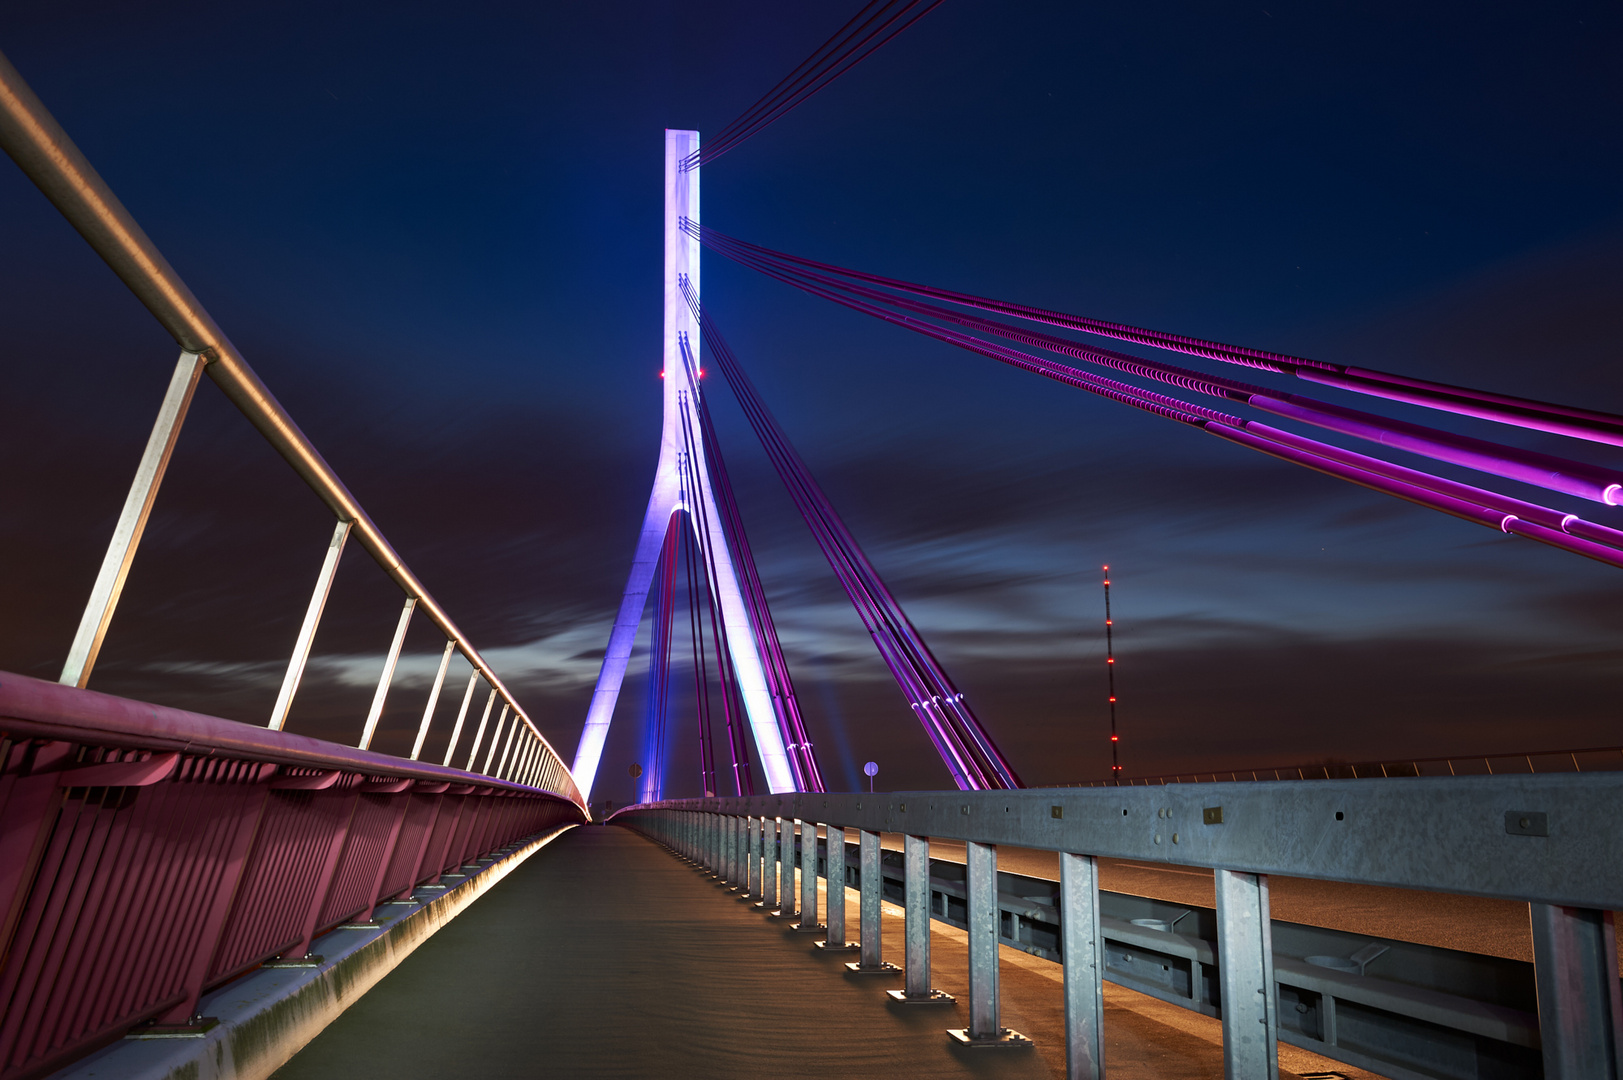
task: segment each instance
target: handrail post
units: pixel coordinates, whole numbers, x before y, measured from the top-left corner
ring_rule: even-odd
[[[883,891],[881,837],[879,833],[861,829],[859,844],[860,890],[859,917],[860,953],[859,961],[845,965],[848,971],[865,974],[892,974],[901,971],[895,965],[884,962],[882,958],[882,901]]]
[[[432,689],[428,699],[418,733],[410,755],[410,760],[418,760],[424,742],[441,692],[451,657],[456,647],[455,641],[447,641]]]
[[[1616,966],[1617,950],[1613,912],[1535,903],[1530,906],[1539,1023],[1546,1080],[1615,1080],[1623,1070],[1623,1008]]]
[[[286,671],[268,726],[272,730],[282,730],[308,661],[314,637],[323,613],[343,550],[352,527],[352,522],[341,520],[335,523],[328,548]]]
[[[1097,865],[1093,856],[1060,853],[1061,886],[1060,906],[1064,988],[1064,1021],[1066,1037],[1067,1080],[1104,1080],[1104,1062],[1102,978],[1104,971],[1103,936],[1101,932]]]
[[[510,704],[504,700],[504,704],[496,726],[493,732],[484,764],[480,771],[488,776],[495,757],[497,745],[500,741],[503,729],[510,711]]]
[[[473,771],[473,765],[498,693],[496,688],[492,687],[472,744],[469,750],[468,758],[463,771],[468,772]]]
[[[416,596],[408,596],[403,606],[397,627],[361,737],[357,745],[358,749],[368,749],[381,716],[404,641],[417,600]]]
[[[1225,1076],[1230,1080],[1278,1080],[1277,987],[1274,978],[1267,876],[1219,869],[1215,873],[1219,976],[1222,1011]]]
[[[86,686],[126,580],[131,565],[205,363],[196,352],[182,351],[175,367],[82,616],[59,679],[60,684],[81,687]]]
[[[904,891],[905,978],[904,989],[886,991],[891,1000],[912,1004],[949,1004],[955,1001],[953,997],[930,986],[931,892],[929,866],[929,843],[927,838],[909,834],[904,837]]]
[[[1001,913],[998,903],[996,845],[966,841],[966,879],[968,935],[969,1027],[962,1029],[950,1029],[949,1034],[961,1043],[977,1046],[1031,1046],[1030,1040],[1000,1024],[999,951]]]

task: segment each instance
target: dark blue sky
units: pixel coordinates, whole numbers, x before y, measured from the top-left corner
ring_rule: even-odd
[[[718,130],[840,25],[843,8],[737,4],[62,4],[0,15],[0,45],[436,594],[505,672],[547,734],[570,757],[641,516],[658,440],[660,129]],[[1003,4],[950,0],[873,59],[705,172],[705,221],[733,235],[848,266],[1193,335],[1621,412],[1623,15],[1611,4]],[[1400,504],[825,305],[711,257],[705,302],[871,557],[1029,782],[1095,779],[1105,771],[1100,563],[1113,563],[1127,772],[1619,743],[1623,578],[1604,566]],[[174,357],[174,346],[19,172],[0,166],[0,355],[8,386],[0,443],[0,668],[54,677]],[[323,511],[214,390],[202,389],[92,686],[263,723],[329,530]],[[725,393],[715,388],[725,447],[826,773],[842,787],[873,757],[886,787],[948,782]],[[348,556],[292,728],[352,742],[398,602],[358,550]],[[434,635],[420,624],[379,744],[408,746]],[[604,763],[601,795],[627,797],[643,696],[630,681]],[[671,790],[689,794],[694,727],[683,712]],[[1617,466],[1622,456],[1553,439],[1521,441]],[[1615,526],[1618,512],[1572,506]]]

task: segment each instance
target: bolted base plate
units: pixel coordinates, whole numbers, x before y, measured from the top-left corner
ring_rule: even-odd
[[[204,1038],[220,1022],[214,1017],[196,1017],[192,1023],[177,1025],[162,1025],[152,1024],[132,1029],[125,1037],[126,1039],[145,1040]]]
[[[959,1045],[980,1048],[984,1047],[1007,1048],[1027,1048],[1033,1045],[1032,1040],[1010,1029],[1000,1028],[996,1036],[972,1037],[967,1029],[948,1029],[949,1036]]]
[[[891,990],[886,992],[888,998],[892,1001],[906,1005],[949,1005],[954,1004],[956,1000],[953,996],[941,991],[932,989],[925,995],[912,996],[901,990]]]
[[[790,929],[795,933],[811,933],[826,934],[827,930],[826,925],[820,924],[815,924],[807,925],[797,924]]]
[[[767,917],[773,919],[799,919],[799,911],[787,910],[780,908],[768,912]]]
[[[857,962],[849,962],[844,965],[848,973],[858,975],[892,975],[902,973],[903,968],[885,961],[875,966],[866,966]]]
[[[262,967],[272,969],[301,968],[313,968],[320,967],[325,961],[323,955],[311,954],[302,957],[289,959],[278,958],[262,962]]]
[[[857,943],[833,943],[826,941],[814,942],[814,948],[828,953],[835,954],[854,951],[860,951],[861,946]]]

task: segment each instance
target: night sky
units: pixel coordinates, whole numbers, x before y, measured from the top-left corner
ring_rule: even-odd
[[[845,21],[849,3],[356,4],[14,4],[0,19],[3,50],[562,753],[571,759],[652,480],[659,433],[661,128],[720,129]],[[1614,4],[1079,4],[949,0],[893,44],[704,173],[705,222],[732,235],[844,266],[1181,333],[1623,413],[1623,12]],[[1619,745],[1623,573],[1594,562],[1413,507],[833,307],[708,255],[705,305],[873,561],[1028,784],[1100,780],[1108,773],[1100,565],[1112,564],[1125,773]],[[55,679],[178,349],[18,170],[0,161],[0,669]],[[263,725],[332,527],[326,511],[205,379],[90,686]],[[855,789],[870,758],[888,789],[950,784],[722,383],[710,399],[797,687],[832,788]],[[400,600],[359,545],[350,545],[289,730],[354,743]],[[406,751],[440,648],[419,618],[376,747]],[[594,796],[628,800],[645,702],[639,644]],[[1623,467],[1623,452],[1395,407],[1391,414]],[[669,795],[698,794],[691,682],[679,666]],[[439,759],[467,668],[455,668],[425,757]],[[1623,528],[1621,512],[1503,487]],[[1287,379],[1229,368],[1226,374],[1300,391]]]

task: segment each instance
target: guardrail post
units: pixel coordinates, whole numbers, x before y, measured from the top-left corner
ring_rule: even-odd
[[[879,833],[862,830],[859,834],[859,860],[860,890],[859,913],[860,956],[858,961],[846,965],[847,971],[864,974],[891,974],[901,971],[895,965],[884,962],[882,958],[882,898],[881,839]]]
[[[817,868],[818,849],[817,824],[809,819],[800,822],[800,920],[794,930],[801,933],[823,932],[827,928],[817,921],[818,911],[817,886],[818,877]]]
[[[753,900],[759,895],[761,840],[761,821],[752,815],[745,818],[746,838],[746,860],[743,899]]]
[[[728,844],[728,870],[725,883],[729,886],[729,891],[735,891],[740,885],[743,879],[743,871],[744,839],[742,835],[743,818],[735,815],[730,815],[725,818]]]
[[[1066,1036],[1067,1080],[1102,1080],[1104,1074],[1103,1001],[1101,980],[1104,972],[1103,938],[1101,932],[1097,864],[1092,856],[1060,853],[1061,886],[1060,905],[1064,992],[1064,1020]]]
[[[1623,1008],[1616,966],[1617,951],[1613,912],[1535,903],[1530,906],[1540,1032],[1546,1080],[1616,1080],[1623,1072]]]
[[[843,828],[830,825],[827,829],[826,862],[826,876],[827,936],[823,942],[816,943],[817,948],[832,951],[844,951],[858,949],[858,945],[846,943],[845,925],[846,889],[845,832]]]
[[[966,841],[966,878],[968,937],[968,977],[970,993],[970,1023],[966,1029],[949,1029],[949,1035],[966,1045],[1010,1047],[1032,1045],[1029,1039],[1000,1025],[999,1004],[999,944],[1001,913],[998,903],[997,876],[997,850],[995,845]]]
[[[930,986],[930,947],[931,893],[929,869],[929,841],[925,838],[906,834],[904,838],[905,940],[904,958],[905,970],[905,989],[887,991],[888,996],[895,1001],[912,1004],[949,1004],[955,1001],[953,997]]]
[[[777,824],[775,818],[762,818],[762,899],[756,906],[769,913],[776,909],[778,892],[777,845]]]
[[[777,910],[773,913],[776,918],[792,918],[797,913],[794,893],[795,873],[795,820],[790,818],[779,818],[779,868],[780,874]]]
[[[1278,1080],[1277,1041],[1277,987],[1274,980],[1267,876],[1219,869],[1215,873],[1219,973],[1225,1069],[1227,1080]]]

